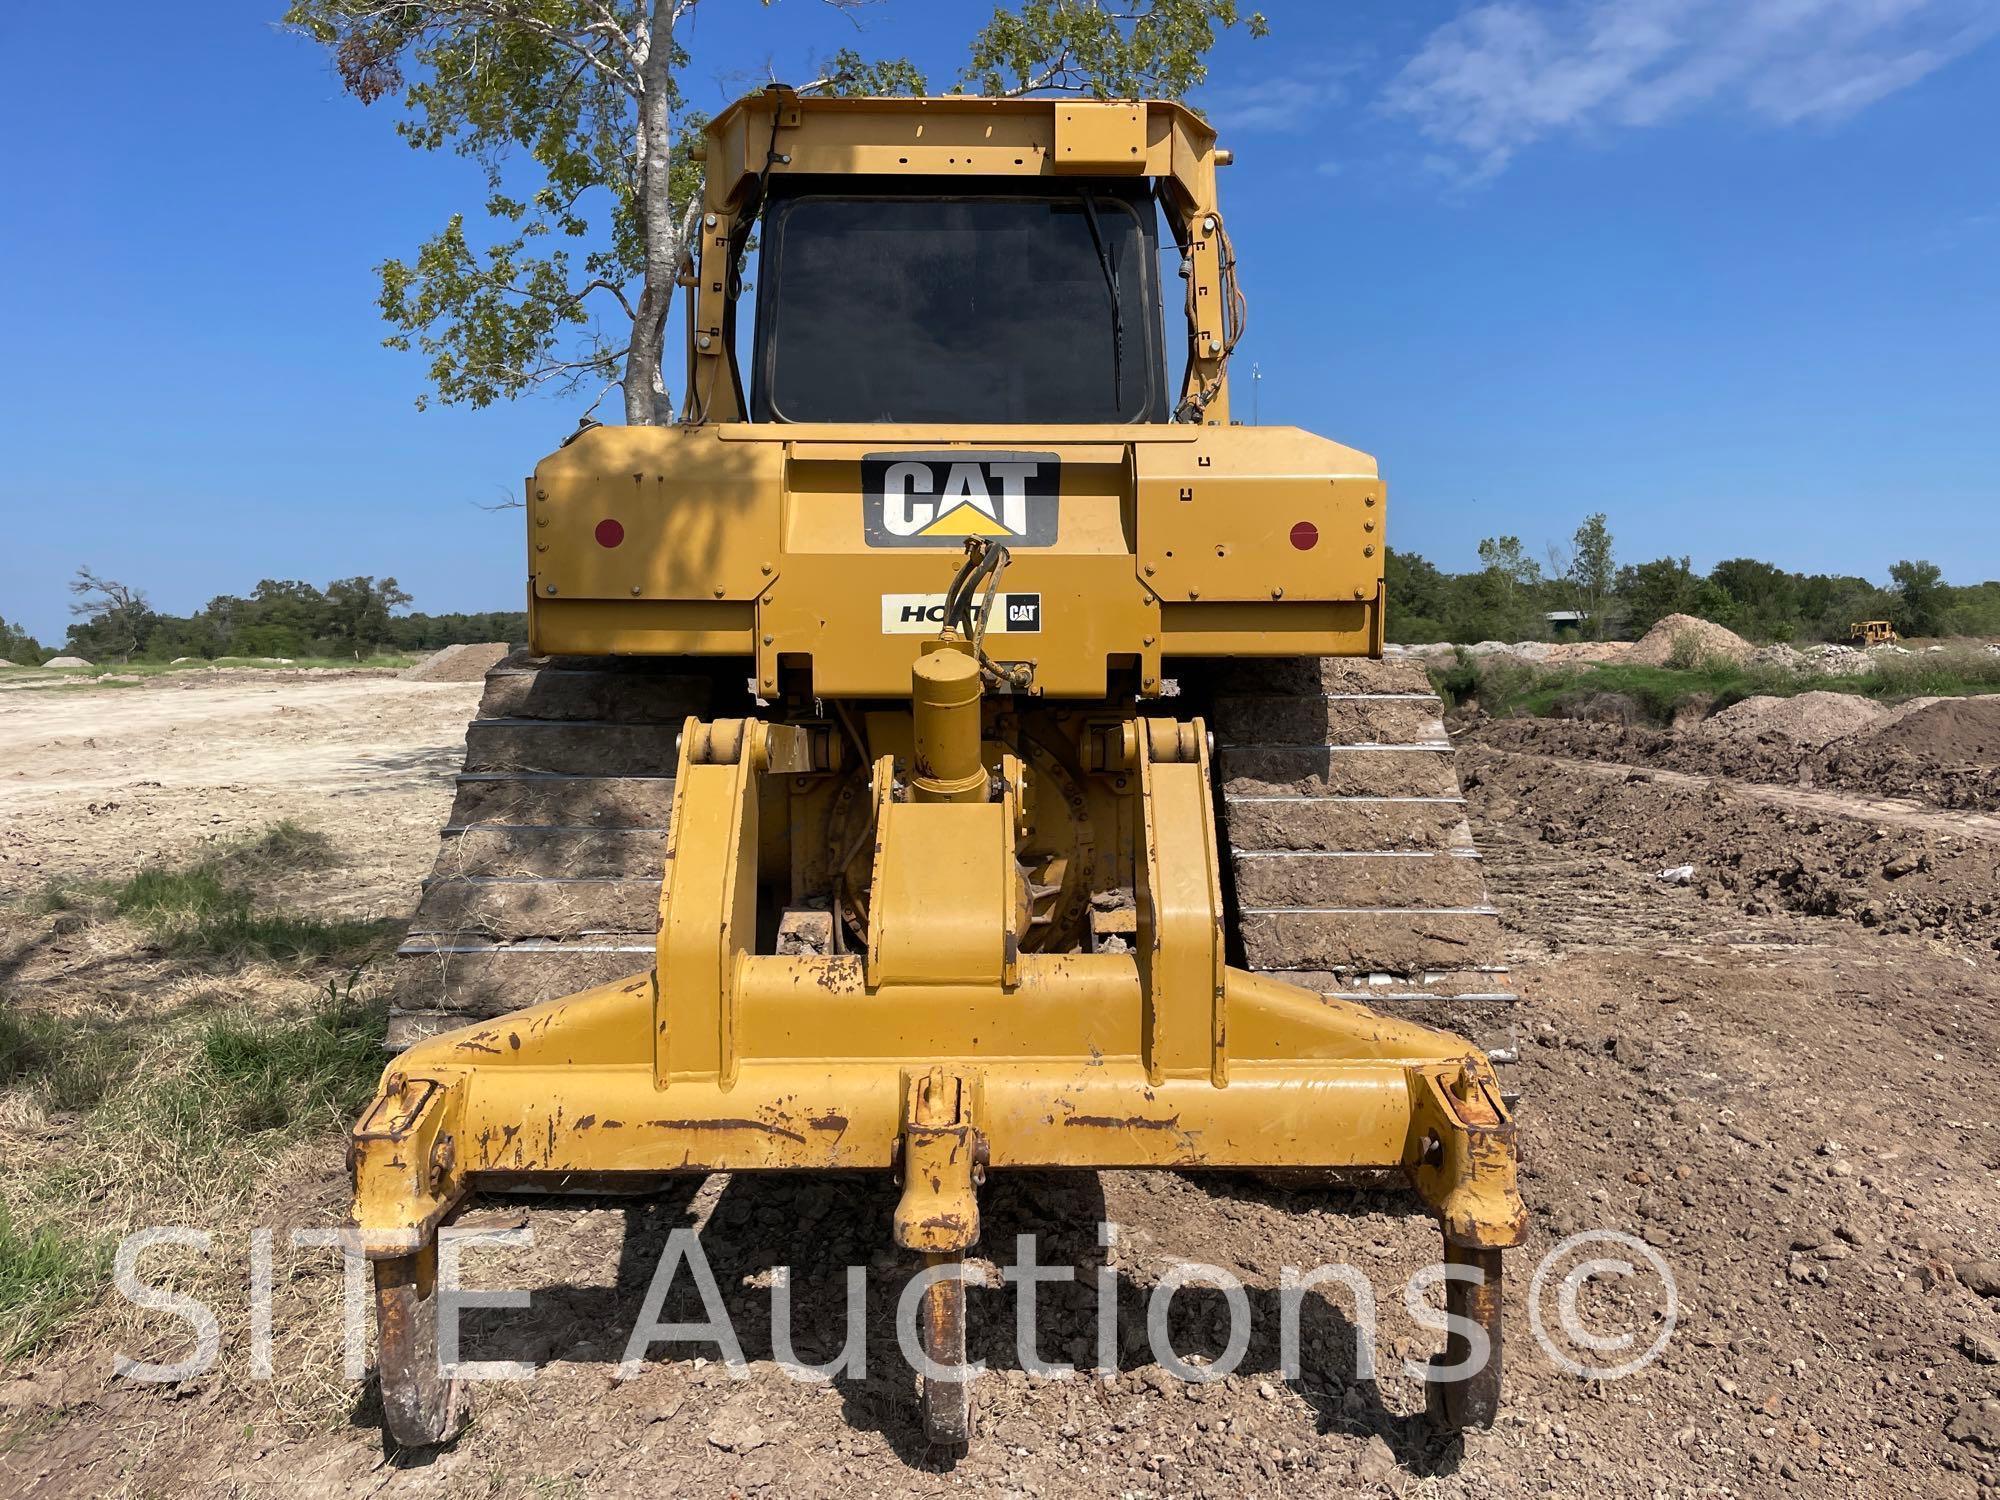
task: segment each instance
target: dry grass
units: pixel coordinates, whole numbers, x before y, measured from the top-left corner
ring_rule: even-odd
[[[256,1387],[280,1419],[321,1423],[342,1418],[354,1400],[341,1378],[339,1256],[328,1250],[291,1251],[290,1225],[337,1226],[344,1210],[339,1133],[371,1093],[382,1066],[386,1003],[366,965],[388,954],[388,924],[302,918],[275,906],[271,888],[333,866],[336,853],[323,836],[286,822],[177,866],[152,865],[125,882],[49,888],[38,905],[78,917],[62,960],[10,954],[9,974],[33,967],[33,984],[15,986],[0,1006],[0,1147],[10,1164],[0,1183],[0,1364],[117,1349],[138,1359],[185,1358],[186,1326],[107,1295],[112,1251],[125,1234],[150,1225],[193,1226],[216,1236],[209,1255],[168,1247],[147,1254],[141,1279],[200,1297],[215,1310],[225,1332],[221,1380],[248,1385],[249,1230],[273,1228],[278,1287],[276,1381]]]

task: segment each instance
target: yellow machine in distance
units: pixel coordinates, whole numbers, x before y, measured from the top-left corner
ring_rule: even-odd
[[[1901,638],[1890,621],[1884,620],[1854,621],[1850,627],[1850,635],[1846,644],[1859,649],[1897,643]]]
[[[1227,364],[1244,319],[1208,125],[1174,103],[804,98],[777,88],[738,102],[708,127],[699,251],[689,266],[687,410],[673,428],[589,428],[541,463],[527,486],[532,649],[490,676],[438,865],[404,949],[397,1058],[354,1135],[355,1227],[375,1266],[384,1411],[399,1441],[433,1443],[456,1429],[462,1395],[436,1358],[435,1231],[481,1189],[649,1182],[675,1172],[874,1169],[898,1174],[897,1243],[947,1267],[980,1240],[979,1186],[989,1172],[1027,1167],[1399,1169],[1443,1229],[1450,1310],[1486,1332],[1493,1358],[1469,1371],[1456,1334],[1430,1390],[1445,1425],[1488,1423],[1498,1397],[1500,1253],[1523,1235],[1511,1121],[1482,1048],[1373,1006],[1484,1023],[1511,1001],[1437,706],[1420,672],[1382,661],[1385,489],[1368,455],[1297,430],[1231,424]],[[924,1295],[922,1345],[938,1367],[964,1364],[963,1281],[944,1276]],[[965,1380],[927,1378],[921,1411],[932,1442],[962,1444],[972,1420]],[[1186,347],[1171,381],[1161,297],[1161,223],[1177,252]],[[754,326],[738,324],[751,233],[758,257]]]

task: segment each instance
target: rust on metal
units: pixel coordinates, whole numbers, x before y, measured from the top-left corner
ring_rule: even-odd
[[[797,1131],[760,1120],[744,1118],[723,1118],[719,1119],[655,1119],[644,1122],[648,1126],[672,1130],[709,1132],[742,1130],[765,1133],[801,1144],[805,1143],[805,1137]]]
[[[1067,1127],[1091,1127],[1112,1129],[1179,1130],[1179,1115],[1159,1119],[1138,1115],[1119,1117],[1069,1114],[1062,1117],[1062,1124]]]

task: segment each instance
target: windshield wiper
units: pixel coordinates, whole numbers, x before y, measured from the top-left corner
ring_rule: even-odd
[[[1113,351],[1114,397],[1115,408],[1122,417],[1122,351],[1123,335],[1122,298],[1118,274],[1101,229],[1093,192],[1087,187],[1081,190],[1082,205],[1098,259],[1111,295],[1114,345]]]

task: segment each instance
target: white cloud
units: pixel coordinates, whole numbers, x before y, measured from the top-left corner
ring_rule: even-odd
[[[1654,125],[1706,106],[1741,109],[1780,124],[1845,116],[1915,82],[2000,32],[2000,16],[1991,0],[1569,0],[1547,5],[1501,0],[1475,6],[1434,32],[1387,88],[1385,108],[1411,118],[1427,137],[1452,151],[1454,167],[1480,177],[1500,171],[1518,150],[1556,133]]]
[[[1296,71],[1259,78],[1254,84],[1206,88],[1197,101],[1211,122],[1223,133],[1276,133],[1310,129],[1319,112],[1348,100],[1348,79],[1363,66],[1358,59],[1321,64]]]

